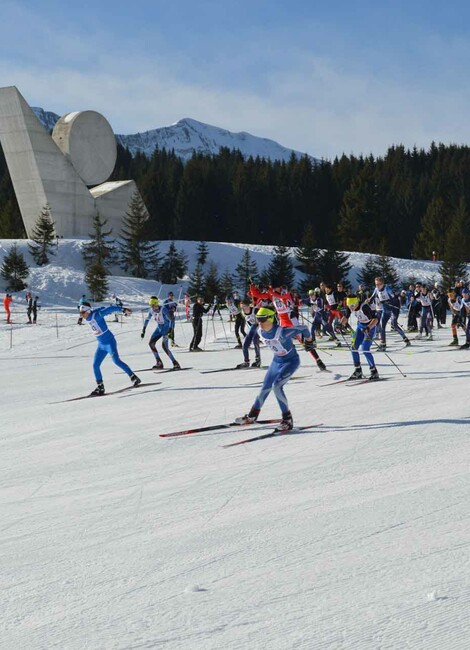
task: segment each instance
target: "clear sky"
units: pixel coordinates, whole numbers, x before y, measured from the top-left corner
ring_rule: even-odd
[[[60,114],[71,111],[93,109],[105,114],[116,133],[128,134],[168,125],[186,116],[234,131],[246,131],[318,157],[332,158],[343,153],[383,155],[392,143],[427,148],[432,141],[470,144],[470,5],[464,1],[397,0],[392,3],[366,0],[270,0],[137,0],[133,1],[2,0],[0,11],[0,86],[16,85],[29,103]]]

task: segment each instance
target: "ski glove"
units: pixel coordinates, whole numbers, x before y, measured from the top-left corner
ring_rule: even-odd
[[[145,329],[143,329],[141,333],[141,338],[142,340],[145,336]]]

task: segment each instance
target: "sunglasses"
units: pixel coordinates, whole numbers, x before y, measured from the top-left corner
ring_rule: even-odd
[[[270,316],[259,316],[258,318],[257,316],[257,321],[261,323],[263,323],[269,320],[274,318]]]

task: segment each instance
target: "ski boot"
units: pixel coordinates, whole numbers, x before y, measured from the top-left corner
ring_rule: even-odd
[[[251,365],[251,367],[256,368],[260,368],[261,366],[261,361],[258,357]]]
[[[139,386],[142,382],[140,378],[134,373],[131,374],[130,379],[133,383],[134,387],[135,387]]]
[[[384,341],[379,341],[381,342],[377,344],[378,349],[381,351],[385,351],[386,349],[386,342]]]
[[[470,347],[470,342],[466,342],[466,343],[460,346],[459,349],[469,349]]]
[[[376,367],[371,367],[370,369],[371,375],[370,373],[369,381],[376,381],[379,379],[379,375],[377,370]]]
[[[403,337],[403,342],[404,342],[406,347],[412,346],[411,345],[411,344],[410,340],[406,337],[404,339]]]
[[[290,411],[288,411],[282,415],[282,418],[280,423],[276,426],[275,431],[284,432],[285,432],[289,431],[293,429],[293,419]]]
[[[152,368],[155,370],[163,369],[164,367],[163,363],[161,359],[157,359],[156,362],[156,363]]]
[[[349,378],[348,380],[356,380],[363,379],[364,377],[361,366],[357,366],[359,367],[356,367],[353,373]]]
[[[433,336],[432,333],[428,333],[430,334],[427,334],[425,338],[427,339],[425,340],[431,341],[433,340]]]
[[[249,413],[241,417],[239,417],[235,419],[235,423],[238,425],[246,425],[250,424],[255,423],[259,415],[260,411],[261,410],[252,408]]]
[[[98,382],[97,381],[97,386],[90,394],[90,396],[100,396],[105,394],[105,389],[104,385],[102,381]]]
[[[458,338],[456,337],[455,336],[450,344],[449,342],[449,346],[458,346]]]
[[[174,362],[173,360],[173,370],[180,370],[181,368],[180,364],[175,360]]]
[[[318,359],[317,362],[317,367],[318,367],[320,371],[326,371],[327,369],[325,365],[321,359]]]
[[[249,361],[244,361],[236,366],[237,370],[238,369],[248,368],[250,366]]]

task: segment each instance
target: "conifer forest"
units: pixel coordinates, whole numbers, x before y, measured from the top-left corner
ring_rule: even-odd
[[[306,156],[300,159],[293,157],[288,163],[257,158],[244,159],[240,152],[221,149],[218,155],[194,155],[185,165],[172,151],[156,150],[150,159],[142,155],[133,156],[118,145],[118,158],[111,180],[135,179],[150,214],[145,236],[153,241],[175,239],[300,246],[307,232],[317,248],[363,252],[407,258],[443,259],[455,243],[455,230],[459,232],[459,248],[470,250],[470,148],[466,146],[434,144],[427,150],[391,146],[384,157],[342,156],[331,161],[314,162]],[[25,237],[19,211],[3,154],[0,149],[0,238]]]

